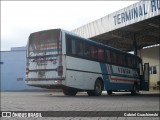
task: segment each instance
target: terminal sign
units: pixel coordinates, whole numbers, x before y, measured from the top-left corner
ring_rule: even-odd
[[[128,9],[125,11],[115,15],[114,17],[113,15],[114,23],[115,25],[123,23],[127,21],[133,20],[140,17],[144,16],[150,13],[150,12],[154,13],[152,12],[160,11],[160,0],[150,0],[149,3],[149,5],[150,9],[148,9],[146,4],[149,2],[143,2],[143,4],[139,4],[138,6]]]

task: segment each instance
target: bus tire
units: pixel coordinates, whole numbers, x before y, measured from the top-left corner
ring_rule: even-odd
[[[131,95],[135,95],[137,92],[137,88],[135,84],[133,86],[133,90],[131,90]]]
[[[68,88],[64,88],[63,91],[64,95],[69,96],[75,96],[76,95],[78,91],[76,89],[67,87]]]
[[[94,90],[92,92],[93,96],[101,96],[103,88],[103,83],[101,79],[97,79],[94,86]]]
[[[112,90],[107,90],[107,94],[110,95],[112,95]]]
[[[93,91],[94,90],[87,90],[88,97],[89,96],[94,96]]]

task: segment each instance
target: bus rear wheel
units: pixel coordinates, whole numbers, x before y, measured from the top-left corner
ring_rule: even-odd
[[[87,93],[89,96],[101,96],[103,88],[103,85],[102,80],[98,79],[97,79],[94,86],[94,90],[88,90]]]
[[[88,90],[87,92],[88,96],[94,96],[93,91],[94,90]]]
[[[136,84],[133,85],[133,90],[131,90],[131,95],[136,95],[138,91],[137,88]]]
[[[64,95],[71,96],[75,96],[76,95],[78,91],[76,89],[67,87],[68,88],[64,88],[63,91]]]
[[[107,94],[110,95],[112,95],[112,90],[107,90]]]

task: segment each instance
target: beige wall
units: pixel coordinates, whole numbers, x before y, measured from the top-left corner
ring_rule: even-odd
[[[157,72],[157,74],[150,74],[150,86],[154,86],[157,82],[159,79],[160,81],[160,46],[156,46],[158,47],[154,47],[143,49],[138,51],[138,55],[142,58],[144,64],[145,63],[149,63],[151,67],[152,66],[156,66]]]

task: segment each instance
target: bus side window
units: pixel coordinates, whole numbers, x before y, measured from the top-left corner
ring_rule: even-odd
[[[111,62],[110,51],[111,50],[105,50],[105,58],[106,62]]]
[[[139,68],[139,61],[136,57],[135,66],[136,64],[136,68]]]
[[[68,37],[66,37],[66,54],[72,54],[72,43],[70,38]]]
[[[129,56],[127,56],[127,63],[128,67],[131,67],[131,57]]]
[[[115,52],[112,52],[111,57],[112,63],[117,64],[117,56]]]
[[[91,46],[87,43],[85,43],[84,46],[84,57],[89,58],[91,58]]]
[[[76,54],[79,56],[83,56],[83,48],[84,46],[82,41],[76,41]]]
[[[127,62],[129,67],[135,67],[135,58],[130,56],[127,57]]]
[[[126,62],[125,55],[122,54],[122,65],[125,66],[126,66]]]
[[[135,67],[135,58],[133,57],[131,57],[131,67]]]
[[[76,45],[75,40],[72,39],[71,41],[72,49],[71,47],[72,51],[72,55],[76,55]]]
[[[91,55],[92,59],[97,60],[98,54],[98,52],[96,51],[98,51],[96,46],[91,46]]]
[[[132,59],[132,67],[136,67],[136,60],[134,56]]]
[[[98,48],[98,60],[103,61],[104,61],[104,50],[102,48]]]
[[[122,55],[120,53],[116,54],[117,58],[116,56],[117,62],[118,65],[122,65]]]

